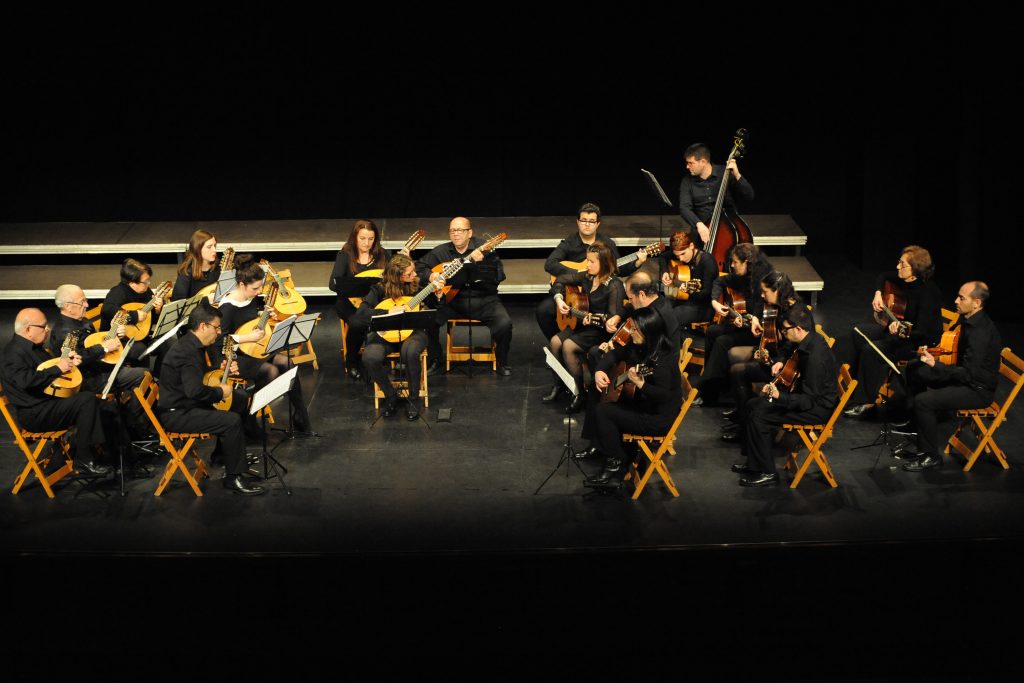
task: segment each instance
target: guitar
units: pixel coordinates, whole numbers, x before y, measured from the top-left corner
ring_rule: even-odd
[[[907,303],[906,298],[901,287],[887,279],[883,286],[883,306],[882,311],[874,313],[874,320],[884,327],[888,327],[893,322],[898,323],[897,336],[901,338],[909,338],[912,330],[913,324],[904,320]]]
[[[726,287],[726,291],[722,296],[723,300],[719,301],[728,309],[725,314],[716,314],[714,318],[714,324],[721,324],[725,321],[730,321],[738,317],[742,319],[742,323],[741,327],[750,327],[752,323],[752,315],[747,312],[747,308],[745,296],[742,292]]]
[[[560,330],[568,328],[575,329],[578,320],[586,320],[589,315],[589,320],[587,324],[599,327],[603,326],[608,317],[606,313],[590,313],[589,308],[589,300],[587,294],[582,286],[572,285],[566,285],[564,299],[566,304],[569,308],[569,313],[564,315],[556,310],[556,321]]]
[[[615,271],[616,273],[624,266],[638,259],[640,253],[645,252],[649,257],[658,255],[666,249],[666,245],[662,241],[646,246],[639,251],[617,259],[615,263]],[[570,261],[561,261],[560,264],[569,269],[579,272],[586,271],[586,260],[578,262]],[[557,276],[551,276],[549,281],[553,284]]]
[[[115,364],[120,358],[124,350],[124,346],[118,338],[117,331],[118,327],[127,324],[128,314],[127,310],[121,309],[113,316],[111,324],[111,329],[105,332],[97,332],[89,335],[85,340],[83,347],[88,348],[112,339],[117,339],[120,345],[118,349],[106,353],[101,359],[102,363]]]
[[[418,311],[423,300],[443,287],[445,281],[457,273],[464,265],[466,259],[456,259],[442,265],[441,277],[434,282],[429,284],[414,296],[408,297],[401,297],[397,299],[387,298],[377,304],[374,309],[384,311],[389,311],[403,305],[410,311]],[[377,331],[377,334],[387,342],[400,343],[409,337],[414,331],[410,329],[398,330]],[[388,313],[374,315],[387,315]]]
[[[280,275],[266,259],[261,259],[260,264],[276,285],[278,294],[275,298],[274,309],[283,318],[293,315],[300,315],[305,312],[307,305],[302,295],[297,292],[291,280]],[[264,294],[268,296],[269,292],[265,289]]]
[[[270,290],[265,299],[265,304],[260,316],[243,324],[235,331],[235,335],[245,335],[257,329],[264,330],[264,335],[259,341],[239,343],[238,349],[247,355],[256,358],[265,358],[269,356],[266,350],[273,329],[278,323],[270,318],[271,314],[275,310],[275,302],[278,291],[276,284],[272,282]]]
[[[496,236],[489,239],[477,248],[483,254],[494,249],[507,239],[507,234],[503,232]],[[444,285],[441,291],[445,297],[446,301],[450,301],[459,293],[459,289],[448,285]],[[432,268],[432,272],[441,273],[446,264],[438,264]],[[468,263],[472,261],[468,253],[467,256],[460,259],[463,263]]]
[[[633,399],[635,396],[636,386],[629,380],[629,365],[625,362],[619,362],[612,371],[617,375],[604,391],[601,398],[602,402],[611,402],[618,401],[624,394],[627,399]],[[636,367],[636,374],[643,378],[652,375],[655,367],[640,363]]]
[[[700,291],[703,282],[699,279],[691,279],[692,274],[692,270],[691,266],[672,259],[670,263],[668,272],[674,284],[668,285],[663,285],[663,293],[669,298],[673,298],[677,300],[688,300],[691,294]]]
[[[220,261],[219,272],[223,273],[234,268],[234,260],[235,250],[231,246],[225,249]],[[217,281],[204,287],[197,292],[197,295],[201,295],[205,297],[211,297],[216,293]]]
[[[771,352],[768,347],[771,346],[777,351],[779,337],[778,339],[777,322],[779,310],[777,306],[765,303],[762,322],[762,333],[759,347],[754,352],[754,359],[764,364],[771,364]]]
[[[956,365],[958,361],[961,326],[957,326],[947,331],[943,332],[938,346],[932,347],[927,347],[923,346],[919,348],[919,356],[926,352],[935,357],[938,362],[949,365]]]
[[[780,384],[790,392],[794,392],[796,385],[796,381],[800,375],[798,368],[798,360],[799,356],[798,352],[794,351],[790,358],[785,362],[777,374],[765,386],[762,390],[762,393],[768,395],[768,402],[773,402],[774,400],[770,395],[770,387],[774,386],[778,387]]]
[[[148,336],[152,327],[153,317],[150,313],[158,301],[165,299],[173,289],[173,282],[165,281],[153,290],[153,295],[150,301],[145,304],[135,303],[129,303],[122,306],[121,311],[138,311],[140,319],[146,313],[146,320],[141,320],[135,324],[126,324],[125,337],[141,341]]]
[[[207,386],[218,386],[227,384],[231,365],[234,360],[234,353],[235,345],[230,335],[225,335],[223,345],[223,353],[225,364],[223,370],[213,370],[204,374],[203,380],[203,384]],[[215,409],[225,411],[230,410],[233,396],[233,391],[224,398],[213,405]]]
[[[80,370],[76,367],[72,367],[70,371],[55,378],[50,385],[43,389],[45,394],[59,398],[65,398],[73,396],[79,392],[82,382],[82,376]],[[81,331],[77,330],[68,333],[62,344],[61,356],[44,361],[37,367],[37,371],[58,365],[63,360],[68,358],[75,351]]]

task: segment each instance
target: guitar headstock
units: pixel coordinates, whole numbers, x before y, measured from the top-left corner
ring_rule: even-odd
[[[115,329],[120,326],[128,324],[128,311],[124,310],[118,310],[113,317],[111,323],[112,329]]]
[[[462,259],[456,259],[447,263],[446,263],[441,272],[441,279],[445,280],[449,279],[459,271],[464,265]]]
[[[426,231],[421,229],[414,232],[406,241],[401,251],[408,255],[426,238]]]
[[[220,263],[220,269],[223,271],[232,269],[234,266],[234,259],[235,251],[233,247],[227,247],[223,253]]]
[[[265,259],[260,259],[259,264],[267,274],[276,279],[278,276],[276,271],[269,261]]]
[[[643,377],[647,377],[653,375],[655,369],[652,365],[645,363],[641,363],[636,366],[635,371],[638,376]]]
[[[65,350],[72,352],[76,349],[80,336],[83,332],[80,330],[73,330],[66,335],[62,345],[62,351]]]
[[[502,232],[498,235],[490,238],[482,245],[478,248],[482,253],[485,253],[496,248],[508,238],[507,233]]]
[[[164,281],[153,291],[153,295],[155,298],[166,299],[171,293],[173,289],[173,283],[170,281]]]
[[[229,365],[233,361],[234,357],[235,345],[231,335],[225,335],[222,348],[224,357]]]
[[[644,248],[644,250],[648,256],[656,256],[660,254],[666,250],[666,246],[664,242],[660,242],[650,245]]]

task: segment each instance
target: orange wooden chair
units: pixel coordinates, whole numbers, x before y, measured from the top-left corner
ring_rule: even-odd
[[[840,392],[840,400],[826,424],[783,424],[782,430],[797,433],[808,452],[803,462],[799,464],[798,457],[801,447],[790,451],[784,468],[796,473],[789,488],[796,488],[812,463],[816,464],[831,487],[838,487],[837,483],[822,449],[824,445],[833,434],[833,429],[836,422],[857,385],[857,381],[851,377],[848,364],[843,364],[840,368],[838,380]]]
[[[0,409],[12,432],[16,443],[27,459],[27,464],[15,480],[12,494],[18,494],[31,473],[38,480],[49,498],[53,499],[55,495],[52,485],[75,471],[70,454],[70,445],[67,439],[69,429],[41,432],[29,432],[20,428],[9,406],[9,399],[0,392]],[[49,475],[44,474],[53,457],[63,458],[64,464]]]

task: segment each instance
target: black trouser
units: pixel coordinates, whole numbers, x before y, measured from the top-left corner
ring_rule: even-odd
[[[673,306],[672,312],[679,324],[680,331],[684,333],[689,330],[692,323],[703,322],[707,322],[710,317],[710,310],[709,306],[696,304],[684,301]]]
[[[370,377],[381,389],[389,401],[394,401],[398,393],[389,380],[386,359],[388,353],[399,352],[401,362],[406,367],[410,400],[416,402],[422,375],[422,369],[420,363],[420,354],[426,348],[428,341],[427,334],[423,331],[418,330],[401,343],[390,343],[385,341],[375,333],[368,336],[363,355],[363,364]]]
[[[224,460],[226,476],[241,475],[248,467],[245,455],[245,441],[242,416],[236,410],[239,396],[236,392],[231,411],[223,411],[210,408],[194,408],[182,410],[165,411],[160,414],[160,420],[166,431],[208,433],[216,435],[219,441],[218,448]]]
[[[753,336],[748,328],[738,328],[733,325],[710,325],[706,333],[705,352],[705,365],[699,380],[695,382],[706,400],[713,400],[717,398],[717,394],[728,375],[729,359],[728,361],[729,350],[735,346],[749,346],[757,344],[757,339]]]
[[[851,366],[851,375],[859,381],[850,400],[851,405],[861,405],[875,402],[879,391],[891,371],[890,366],[872,349],[861,335],[853,331],[851,337],[853,348],[853,356]],[[893,363],[915,357],[915,348],[909,340],[890,334],[887,329],[875,324],[873,326],[863,325],[858,327]],[[897,385],[891,388],[898,389]]]
[[[289,359],[283,351],[263,360],[240,353],[235,357],[239,367],[239,376],[255,384],[256,391],[261,389],[289,369]],[[295,429],[299,431],[310,431],[311,425],[300,382],[297,375],[287,396],[293,411]]]
[[[753,396],[752,384],[756,382],[767,382],[771,380],[770,367],[758,361],[752,360],[732,364],[729,369],[729,384],[739,412],[737,421],[745,424],[748,402]]]
[[[545,339],[548,340],[559,332],[557,321],[557,310],[555,302],[551,296],[547,296],[538,304],[535,310],[535,317]]]
[[[756,397],[748,400],[745,411],[746,417],[744,428],[743,454],[746,458],[746,466],[755,471],[774,475],[776,468],[771,451],[773,438],[779,426],[785,423],[796,424],[822,424],[830,418],[832,412],[789,412],[777,403],[771,403],[764,397]]]
[[[76,459],[88,461],[93,460],[96,453],[95,446],[103,446],[105,439],[100,414],[100,403],[95,394],[88,392],[81,392],[71,397],[49,399],[29,408],[18,408],[17,412],[21,427],[28,431],[41,432],[58,430],[74,426],[76,430],[73,442]]]
[[[436,320],[439,326],[446,326],[447,320],[463,318],[479,320],[489,328],[491,337],[496,345],[495,355],[498,366],[508,366],[508,358],[512,335],[512,320],[497,295],[469,295],[464,289],[448,304],[439,308]],[[433,335],[435,342],[438,335]]]
[[[914,422],[917,429],[919,450],[928,455],[938,456],[948,440],[939,440],[939,419],[957,410],[974,409],[986,407],[993,401],[994,395],[992,391],[972,387],[938,379],[934,370],[918,360],[908,366],[909,386],[911,395],[908,401],[913,411]]]
[[[609,459],[615,459],[624,462],[627,458],[621,438],[624,433],[647,435],[665,435],[678,413],[678,405],[674,413],[649,413],[641,412],[618,402],[603,402],[597,404],[593,413],[593,426],[598,450]]]

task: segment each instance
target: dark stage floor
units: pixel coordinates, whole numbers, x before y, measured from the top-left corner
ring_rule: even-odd
[[[471,379],[461,369],[430,379],[429,423],[409,423],[402,416],[376,422],[368,388],[342,377],[336,316],[327,301],[315,301],[312,309],[326,312],[314,338],[321,370],[304,367],[300,374],[315,426],[323,437],[283,443],[275,453],[288,469],[289,496],[274,482],[268,496],[239,498],[221,489],[217,467],[199,499],[178,479],[160,499],[152,495],[157,479],[129,482],[127,495],[99,499],[67,485],[52,502],[36,484],[16,495],[0,494],[0,550],[26,577],[55,571],[95,578],[122,567],[169,578],[194,571],[196,564],[173,558],[217,557],[191,590],[222,590],[237,569],[245,586],[267,583],[301,605],[270,607],[271,615],[320,617],[331,601],[351,602],[375,629],[394,626],[390,611],[417,607],[413,623],[429,632],[432,610],[485,610],[474,638],[530,636],[513,628],[528,605],[544,622],[559,603],[576,605],[574,625],[602,615],[601,600],[642,615],[686,615],[686,605],[715,613],[718,605],[756,619],[758,612],[743,596],[761,593],[772,607],[797,606],[800,610],[843,609],[821,618],[852,630],[860,610],[880,598],[886,605],[873,608],[897,615],[898,586],[917,575],[927,591],[963,594],[980,611],[1000,600],[986,567],[1008,558],[1024,531],[1020,502],[1024,487],[1018,405],[998,435],[1012,466],[1007,472],[985,458],[966,474],[953,462],[923,474],[904,473],[887,451],[849,448],[874,440],[879,424],[842,419],[826,451],[841,487],[833,491],[815,474],[797,488],[743,489],[729,469],[739,450],[718,440],[719,409],[692,408],[677,436],[678,455],[668,463],[681,495],[674,499],[656,482],[635,503],[625,494],[589,496],[578,470],[562,468],[537,496],[533,493],[558,461],[566,433],[561,409],[539,403],[551,377],[542,360],[542,339],[531,315],[536,298],[509,298],[508,306],[514,318],[513,377],[503,379],[480,367]],[[828,287],[820,300],[819,321],[843,343],[869,298],[872,276],[820,258]],[[670,580],[665,609],[651,606],[655,595],[630,608],[620,594],[625,585],[651,576]],[[0,450],[0,481],[12,482],[25,460],[6,437]],[[913,611],[900,628],[926,628],[932,602],[911,595]],[[725,656],[734,633],[723,633],[721,641],[691,624],[687,629]],[[1004,344],[1020,348],[1020,326],[1003,328]],[[709,626],[729,628],[731,616],[710,616]],[[786,597],[778,591],[794,581],[808,586]],[[451,423],[436,423],[438,408],[452,409]],[[8,305],[0,323],[8,331],[16,308]],[[240,612],[268,618],[265,611],[249,605]],[[581,591],[596,591],[601,601],[592,605]],[[561,631],[549,622],[540,632],[554,637]],[[237,562],[237,558],[264,556],[262,563]],[[275,601],[261,592],[263,606]],[[804,613],[782,618],[800,622]],[[895,648],[889,640],[874,647]]]

